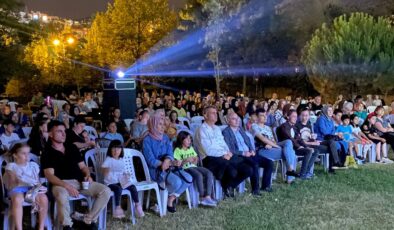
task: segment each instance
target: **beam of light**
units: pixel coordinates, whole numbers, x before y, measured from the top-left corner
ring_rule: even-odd
[[[120,70],[116,73],[117,77],[122,78],[126,75],[125,74],[123,71]]]
[[[147,68],[154,72],[163,72],[162,69],[171,70],[169,69],[177,70],[188,63],[189,69],[193,69],[197,70],[203,62],[207,62],[205,56],[208,50],[204,45],[204,41],[206,33],[211,33],[218,27],[224,27],[228,32],[238,30],[246,24],[249,24],[251,20],[259,19],[267,14],[271,9],[262,4],[261,0],[252,0],[244,6],[237,15],[231,15],[224,19],[220,19],[219,23],[203,28],[198,29],[188,34],[179,40],[177,43],[170,47],[164,48],[160,48],[160,43],[152,48],[146,57],[143,57],[125,71],[126,75],[130,74],[137,75],[142,72],[147,72]],[[240,33],[228,33],[230,37],[222,40],[221,45],[227,42],[232,44],[248,37],[261,33],[263,31],[255,31],[243,31]],[[163,40],[165,40],[173,36],[169,36]],[[213,37],[213,40],[220,39]]]
[[[277,67],[261,67],[239,66],[221,69],[217,72],[222,76],[233,77],[245,76],[249,77],[264,76],[274,76],[293,75],[305,73],[305,70],[302,68],[297,66]],[[128,76],[149,76],[172,77],[212,77],[215,73],[215,69],[205,69],[203,70],[179,70],[161,71],[147,72],[131,73],[125,74]]]

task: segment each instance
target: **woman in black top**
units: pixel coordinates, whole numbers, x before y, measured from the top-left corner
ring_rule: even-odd
[[[44,150],[45,147],[47,143],[48,137],[47,124],[48,124],[50,120],[48,119],[42,119],[38,121],[37,120],[31,132],[29,137],[28,144],[31,148],[31,153],[40,156]]]

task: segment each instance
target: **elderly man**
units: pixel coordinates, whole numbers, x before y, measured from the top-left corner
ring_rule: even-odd
[[[231,152],[240,156],[252,166],[253,166],[253,173],[251,177],[250,177],[252,189],[252,193],[254,194],[258,193],[259,189],[259,167],[262,167],[264,170],[261,187],[261,190],[271,192],[271,180],[273,165],[273,161],[260,155],[256,154],[254,146],[252,144],[250,139],[240,125],[240,118],[235,112],[231,112],[227,115],[228,127],[222,131],[225,140]]]
[[[198,151],[203,159],[203,165],[210,170],[221,183],[226,196],[229,197],[229,196],[233,197],[233,190],[244,180],[253,175],[253,166],[252,166],[240,156],[232,153],[226,143],[219,127],[214,124],[217,122],[217,110],[214,106],[209,106],[204,109],[203,113],[205,118],[205,122],[201,126],[196,133],[196,146]],[[260,195],[258,192],[254,195]]]
[[[64,229],[72,229],[73,222],[70,216],[70,210],[69,197],[78,197],[80,193],[87,196],[93,197],[95,200],[91,210],[86,214],[74,213],[73,218],[77,220],[82,221],[93,229],[97,229],[96,222],[101,211],[106,207],[111,194],[111,190],[103,184],[94,182],[90,176],[90,172],[79,152],[76,146],[72,144],[65,144],[66,136],[65,127],[62,122],[55,120],[48,123],[49,143],[46,147],[41,159],[41,165],[45,175],[52,187],[52,192],[57,204],[57,212],[58,218]],[[81,186],[81,182],[90,182],[87,188]]]

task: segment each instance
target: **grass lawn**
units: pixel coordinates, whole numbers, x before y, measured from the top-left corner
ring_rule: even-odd
[[[224,229],[394,229],[394,220],[393,216],[394,206],[394,164],[370,164],[354,169],[337,171],[336,175],[325,174],[319,166],[316,171],[317,178],[309,181],[298,181],[293,185],[289,186],[280,182],[274,182],[274,192],[269,194],[265,193],[261,198],[255,198],[247,194],[238,196],[236,200],[230,199],[221,202],[217,208],[213,209],[207,208],[187,209],[187,204],[178,205],[176,213],[161,218],[150,212],[142,219],[137,219],[137,223],[134,227],[128,220],[114,220],[109,213],[107,229]]]

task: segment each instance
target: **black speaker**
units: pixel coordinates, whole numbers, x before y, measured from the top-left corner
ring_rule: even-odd
[[[136,80],[129,78],[121,79],[117,79],[109,75],[106,75],[103,80],[103,87],[104,91],[103,100],[103,115],[105,116],[109,114],[111,108],[117,107],[120,108],[122,118],[124,119],[131,118],[135,118],[136,104]]]

